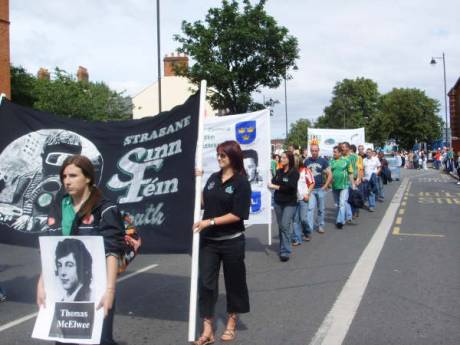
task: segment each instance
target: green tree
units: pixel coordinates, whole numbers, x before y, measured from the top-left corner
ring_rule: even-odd
[[[274,18],[268,15],[264,8],[266,0],[259,0],[256,5],[252,5],[249,0],[242,0],[243,5],[241,10],[237,0],[223,0],[221,8],[210,8],[204,22],[200,21],[192,23],[184,21],[182,25],[183,35],[174,35],[175,40],[183,45],[177,51],[189,54],[196,62],[188,69],[178,67],[176,72],[188,78],[194,83],[198,85],[201,80],[207,80],[209,87],[215,91],[209,99],[214,108],[227,110],[231,113],[241,113],[249,110],[253,102],[251,94],[262,87],[274,88],[278,87],[284,78],[291,78],[287,71],[291,68],[297,69],[295,61],[298,57],[298,44],[296,38],[288,34],[287,28],[278,25]]]
[[[370,127],[370,135],[373,140],[379,143],[389,138],[396,139],[400,146],[409,150],[417,142],[429,142],[438,139],[441,135],[442,131],[443,121],[437,114],[439,112],[440,106],[438,101],[427,96],[424,91],[413,88],[396,88],[381,97],[379,104],[380,111],[378,116]]]
[[[296,147],[300,147],[304,148],[307,147],[308,141],[308,128],[313,126],[309,119],[300,119],[291,124],[290,128],[285,144],[286,147],[292,145]]]
[[[37,79],[32,75],[27,72],[22,66],[10,66],[11,80],[11,100],[16,103],[25,106],[29,107],[33,107],[36,100],[36,96],[34,94],[35,84]]]
[[[347,78],[336,84],[333,91],[333,97],[330,105],[324,109],[324,114],[318,118],[316,125],[319,128],[352,128],[367,127],[377,113],[378,109],[379,92],[377,84],[372,80],[364,78],[357,78],[353,80]]]
[[[132,117],[132,103],[129,97],[124,96],[124,92],[118,92],[111,90],[104,82],[93,82],[79,81],[72,75],[56,67],[52,80],[39,79],[27,73],[24,68],[11,67],[15,72],[14,82],[12,82],[12,101],[16,103],[34,108],[38,110],[48,111],[64,117],[77,118],[93,121],[96,120],[117,120],[128,119]]]

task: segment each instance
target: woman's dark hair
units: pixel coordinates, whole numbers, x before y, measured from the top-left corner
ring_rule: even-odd
[[[102,193],[100,189],[95,185],[96,176],[95,169],[89,158],[85,156],[81,155],[74,155],[67,158],[63,163],[60,170],[60,179],[63,184],[63,173],[66,167],[72,164],[81,169],[84,176],[90,180],[88,184],[90,191],[90,196],[81,207],[78,213],[79,217],[83,218],[83,217],[91,215],[92,211],[101,199],[102,197]]]
[[[218,154],[221,153],[225,153],[228,157],[230,161],[230,164],[235,173],[245,176],[248,176],[244,168],[243,158],[243,154],[240,146],[237,142],[233,140],[229,140],[221,143],[217,146],[216,150]]]
[[[295,167],[295,160],[294,153],[290,151],[286,151],[283,153],[287,156],[289,164],[288,162],[289,171],[290,170]]]
[[[83,286],[89,286],[92,280],[92,258],[88,250],[81,240],[75,239],[66,239],[57,243],[55,251],[55,261],[56,269],[55,274],[58,275],[57,264],[59,259],[68,255],[72,253],[75,259],[77,275],[79,282],[81,282]]]

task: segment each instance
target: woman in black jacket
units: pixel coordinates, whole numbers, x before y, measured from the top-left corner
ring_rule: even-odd
[[[118,207],[112,202],[104,198],[100,189],[95,186],[95,168],[87,157],[80,155],[74,155],[65,160],[60,170],[60,179],[67,194],[57,200],[53,206],[48,218],[49,234],[56,236],[103,236],[106,255],[107,277],[107,285],[106,290],[97,308],[103,308],[105,317],[102,330],[101,345],[115,345],[112,334],[116,280],[118,272],[118,259],[123,252],[124,234],[124,227]],[[39,307],[45,304],[46,297],[42,275],[40,275],[37,290],[37,303]]]
[[[281,162],[282,168],[277,170],[275,176],[272,181],[268,186],[271,189],[275,190],[274,195],[274,207],[278,224],[280,244],[279,249],[279,255],[282,262],[288,261],[291,253],[292,227],[293,218],[297,207],[297,185],[299,177],[299,173],[295,167],[295,162],[293,152],[287,151],[281,155]]]
[[[218,282],[220,266],[222,262],[226,290],[228,319],[226,329],[221,337],[221,341],[230,341],[235,339],[237,315],[241,313],[246,313],[250,310],[248,291],[246,282],[244,220],[248,219],[251,200],[251,188],[243,164],[243,155],[239,144],[235,141],[226,141],[217,146],[217,158],[220,170],[211,175],[207,181],[203,193],[203,204],[204,210],[203,219],[193,225],[193,231],[201,232],[200,239],[199,277],[199,309],[200,315],[203,319],[203,331],[201,337],[193,344],[198,345],[211,344],[215,342],[213,327],[214,310],[218,295]]]

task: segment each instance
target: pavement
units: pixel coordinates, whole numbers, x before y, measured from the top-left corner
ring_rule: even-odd
[[[252,226],[247,229],[247,251],[246,259],[251,308],[251,312],[240,317],[236,339],[233,344],[278,345],[290,344],[297,345],[342,344],[353,345],[408,344],[437,344],[460,345],[460,238],[459,225],[460,188],[451,177],[435,170],[419,171],[402,169],[401,181],[395,181],[385,187],[385,202],[377,204],[376,212],[372,213],[362,210],[356,224],[346,226],[341,230],[335,229],[332,194],[327,195],[326,234],[313,233],[312,241],[295,248],[290,262],[281,263],[278,258],[277,225],[273,224],[273,244],[268,247],[267,226]],[[139,255],[123,276],[117,287],[117,304],[114,333],[119,344],[187,344],[190,256],[175,255]],[[0,304],[0,345],[50,344],[30,338],[37,310],[34,301],[36,281],[40,267],[38,250],[0,244],[0,281],[8,295],[8,301]],[[217,337],[223,332],[225,319],[225,290],[221,279],[216,321]]]

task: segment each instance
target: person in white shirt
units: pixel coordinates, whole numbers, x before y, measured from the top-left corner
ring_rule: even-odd
[[[370,212],[374,212],[375,208],[375,191],[377,182],[378,174],[381,168],[381,164],[379,160],[373,153],[371,149],[367,149],[367,157],[363,159],[364,175],[364,183],[368,184],[369,193],[368,194],[368,206]]]

